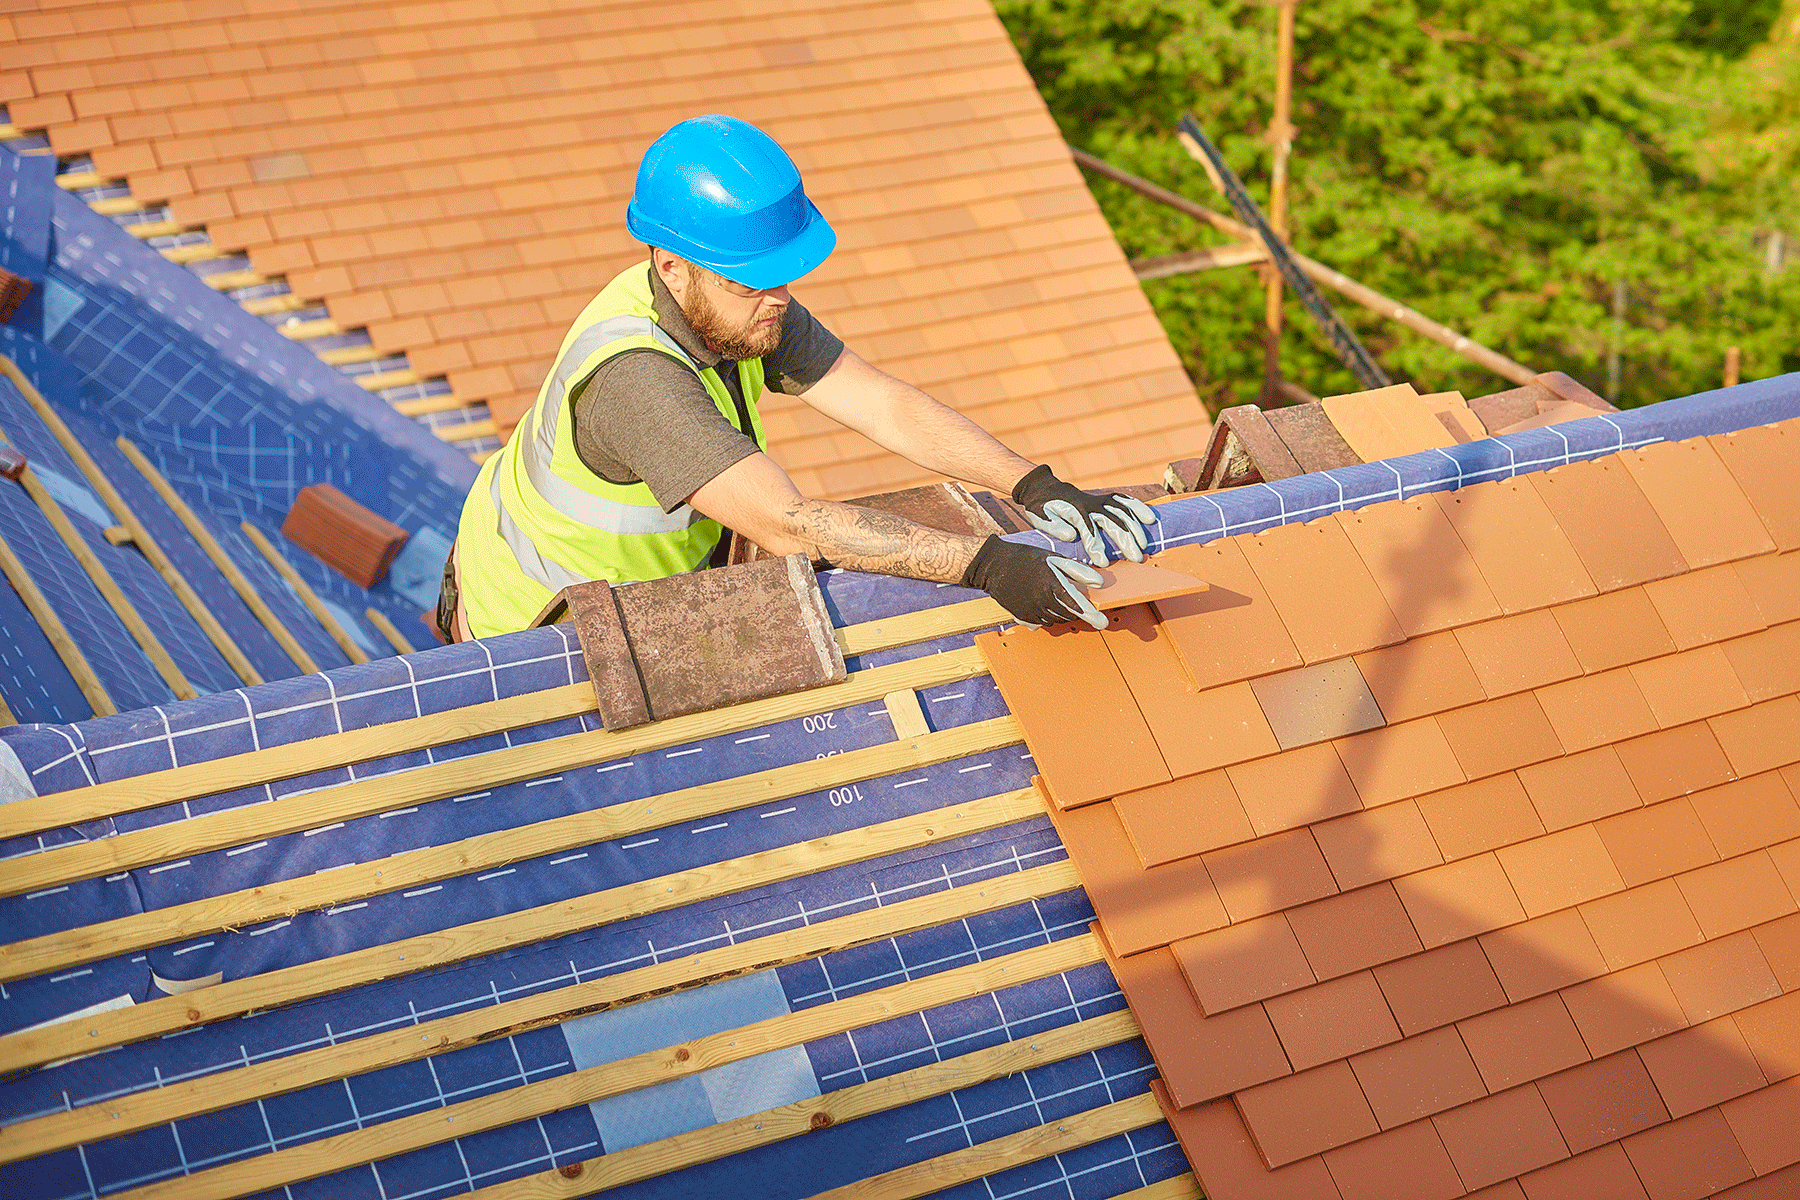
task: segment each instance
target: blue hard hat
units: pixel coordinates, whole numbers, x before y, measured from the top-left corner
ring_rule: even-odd
[[[753,125],[733,117],[715,114],[684,120],[665,132],[649,148],[641,161],[627,215],[627,228],[634,238],[698,264],[749,288],[770,288],[784,285],[816,268],[835,247],[836,234],[805,194],[799,173],[791,159],[775,141]]]

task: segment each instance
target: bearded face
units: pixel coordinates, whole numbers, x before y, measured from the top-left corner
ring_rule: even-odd
[[[710,351],[732,360],[760,358],[775,350],[781,341],[782,321],[788,302],[786,288],[753,292],[689,263],[689,283],[681,306],[689,324]]]

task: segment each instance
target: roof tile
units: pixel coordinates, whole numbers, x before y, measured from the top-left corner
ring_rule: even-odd
[[[1443,857],[1416,803],[1404,801],[1316,823],[1311,829],[1340,889],[1350,890],[1442,863]]]
[[[1544,1167],[1520,1177],[1519,1181],[1528,1200],[1593,1200],[1599,1196],[1610,1200],[1648,1200],[1634,1168],[1620,1146],[1612,1143]]]
[[[1633,665],[1628,668],[1662,727],[1669,728],[1747,706],[1750,702],[1723,649],[1714,644]]]
[[[1365,970],[1266,1000],[1265,1008],[1296,1072],[1399,1040],[1402,1035],[1373,975]]]
[[[1489,852],[1411,875],[1395,881],[1392,886],[1400,897],[1422,944],[1428,948],[1475,936],[1527,918],[1498,860]]]
[[[1417,1122],[1326,1152],[1323,1159],[1338,1184],[1343,1200],[1447,1200],[1464,1195],[1462,1183],[1434,1127],[1429,1122]]]
[[[1146,868],[1253,838],[1254,833],[1227,775],[1221,769],[1184,777],[1117,796],[1113,804]]]
[[[1378,503],[1352,512],[1340,512],[1335,516],[1408,637],[1415,637],[1500,615],[1500,607],[1474,560],[1434,499],[1427,497]]]
[[[1505,1004],[1508,999],[1479,943],[1470,939],[1376,966],[1373,972],[1401,1029],[1408,1037]]]
[[[1483,1097],[1487,1093],[1479,1073],[1457,1030],[1447,1027],[1421,1034],[1353,1057],[1350,1062],[1370,1106],[1383,1129],[1397,1128]]]
[[[1316,976],[1322,980],[1344,975],[1415,953],[1423,947],[1391,883],[1381,883],[1290,909],[1287,916]]]
[[[1614,747],[1606,746],[1521,768],[1518,775],[1547,830],[1556,830],[1640,807],[1642,802]]]
[[[1721,1109],[1734,1137],[1754,1170],[1761,1176],[1800,1161],[1800,1120],[1795,1119],[1796,1112],[1800,1112],[1800,1077],[1794,1077],[1722,1104]]]
[[[1793,894],[1800,898],[1800,838],[1769,846],[1768,853]],[[1782,773],[1792,788],[1800,773],[1790,768]]]
[[[1278,1167],[1379,1132],[1376,1121],[1348,1063],[1337,1061],[1237,1092],[1235,1099],[1260,1152],[1271,1167]]]
[[[1436,719],[1467,778],[1477,779],[1563,755],[1563,748],[1535,696],[1530,693],[1505,697],[1442,714]]]
[[[1789,696],[1757,704],[1751,708],[1715,716],[1708,722],[1737,775],[1745,777],[1800,761],[1800,697]]]
[[[1754,701],[1800,692],[1800,622],[1790,622],[1759,633],[1721,643],[1723,649],[1748,697]]]
[[[1328,743],[1307,746],[1281,754],[1227,767],[1226,771],[1258,835],[1293,829],[1322,819],[1361,811],[1361,801],[1333,746]]]
[[[1031,745],[1035,763],[1048,781],[1057,804],[1076,805],[1169,780],[1170,776],[1146,722],[1102,638],[1066,625],[1042,629],[1017,628],[979,635],[976,640],[1012,713],[1026,730],[1056,730],[1056,736]],[[1071,679],[1081,679],[1084,717],[1080,722],[1066,723],[1068,686]]]
[[[1177,1110],[1161,1080],[1152,1080],[1151,1087],[1187,1157],[1208,1194],[1230,1200],[1340,1200],[1340,1193],[1321,1159],[1305,1159],[1275,1171],[1269,1171],[1257,1150],[1234,1103],[1226,1099]]]
[[[1780,995],[1783,987],[1770,968],[1756,934],[1774,928],[1773,923],[1755,931],[1736,932],[1678,952],[1657,960],[1688,1021],[1698,1024]],[[1791,918],[1799,931],[1800,918]]]
[[[1568,541],[1528,480],[1521,478],[1472,485],[1450,493],[1433,493],[1478,566],[1505,613],[1515,613],[1594,595],[1596,590]]]
[[[1757,851],[1676,876],[1676,881],[1703,934],[1712,939],[1796,912],[1796,903],[1767,851]]]
[[[1526,913],[1533,918],[1617,891],[1625,886],[1593,825],[1581,825],[1495,851]]]
[[[1284,525],[1239,539],[1241,549],[1269,596],[1304,661],[1314,663],[1400,642],[1406,636],[1343,530],[1333,519],[1322,519],[1308,523]],[[1331,580],[1330,588],[1320,588],[1319,580]]]
[[[1750,1178],[1753,1172],[1722,1114],[1716,1109],[1708,1109],[1627,1137],[1622,1144],[1651,1200],[1673,1200],[1710,1195],[1730,1185]]]
[[[1541,835],[1545,829],[1517,774],[1509,772],[1420,797],[1417,804],[1445,860],[1452,861]]]
[[[1669,1120],[1666,1107],[1651,1077],[1634,1049],[1625,1049],[1538,1081],[1537,1085],[1571,1151],[1578,1154]]]
[[[1276,913],[1174,941],[1170,946],[1201,1007],[1209,1016],[1314,984],[1314,976],[1284,914]]]
[[[1722,1200],[1788,1200],[1800,1191],[1800,1165],[1794,1165],[1747,1181],[1715,1194]]]
[[[1435,1116],[1433,1120],[1466,1186],[1473,1190],[1567,1157],[1568,1150],[1537,1088],[1529,1084]]]
[[[1609,967],[1616,970],[1631,964],[1642,963],[1705,940],[1680,888],[1671,880],[1664,879],[1583,904],[1579,909]]]
[[[1535,693],[1561,744],[1571,752],[1582,751],[1656,730],[1659,726],[1630,668],[1619,668],[1539,688]]]
[[[1731,1019],[1736,1022],[1765,1077],[1772,1082],[1800,1075],[1800,993],[1790,992],[1734,1014]]]
[[[1462,782],[1466,779],[1436,719],[1429,717],[1370,731],[1334,743],[1365,808],[1413,797]]]
[[[1763,623],[1768,624],[1800,620],[1800,553],[1790,551],[1784,554],[1762,556],[1737,562],[1731,566],[1751,598]]]
[[[1558,994],[1552,993],[1460,1021],[1457,1027],[1480,1072],[1488,1092],[1497,1092],[1549,1075],[1590,1059],[1584,1043]]]
[[[1477,940],[1510,1000],[1515,1002],[1606,974],[1607,966],[1579,911],[1563,910],[1484,934]]]
[[[1639,1056],[1650,1073],[1672,1118],[1679,1118],[1764,1087],[1766,1082],[1735,1022],[1727,1016],[1681,1030],[1638,1047]]]
[[[1358,654],[1354,659],[1385,719],[1392,724],[1481,701],[1486,696],[1455,634],[1446,632],[1411,638],[1402,644]]]
[[[1552,612],[1584,670],[1596,672],[1668,654],[1676,649],[1645,589],[1638,587],[1558,606]]]
[[[1687,1026],[1686,1018],[1656,963],[1648,962],[1564,989],[1561,995],[1591,1054],[1597,1058],[1641,1044]]]
[[[1760,950],[1781,987],[1788,991],[1800,991],[1800,916],[1789,916],[1751,930]]]
[[[1775,546],[1738,484],[1706,440],[1695,439],[1683,442],[1663,443],[1621,453],[1620,459],[1649,500],[1690,567],[1697,568],[1775,550]]]
[[[1353,659],[1343,658],[1253,679],[1249,684],[1282,750],[1343,737],[1385,725],[1383,716]]]
[[[1743,582],[1738,568],[1747,564],[1721,564],[1648,584],[1644,589],[1678,648],[1684,650],[1765,629],[1767,623]],[[1749,562],[1775,562],[1770,555]]]
[[[1681,573],[1688,567],[1655,511],[1615,455],[1603,459],[1569,464],[1527,476],[1575,549],[1596,586],[1602,593]]]
[[[1111,805],[1095,805],[1064,812],[1053,812],[1053,823],[1075,863],[1111,946],[1124,956],[1226,923],[1226,912],[1201,860],[1187,859],[1144,870]]]
[[[1794,442],[1800,434],[1793,419],[1783,422],[1710,437],[1706,439],[1755,508],[1765,527],[1782,550],[1800,549],[1800,497],[1793,485]]]
[[[1159,561],[1168,566],[1198,576],[1210,584],[1206,592],[1160,602],[1157,606],[1165,635],[1172,639],[1197,687],[1206,688],[1300,665],[1301,659],[1266,590],[1244,557],[1239,538],[1226,538],[1199,547],[1179,547],[1164,552]]]
[[[1634,787],[1646,803],[1684,795],[1729,781],[1736,776],[1710,728],[1700,722],[1646,735],[1618,743],[1614,747]]]
[[[1250,1005],[1210,1018],[1201,1013],[1170,950],[1159,949],[1121,959],[1109,955],[1108,963],[1145,1035],[1163,1079],[1178,1103],[1185,1107],[1289,1073],[1289,1068],[1273,1028],[1260,1005]]]
[[[1550,610],[1540,610],[1458,628],[1454,632],[1488,698],[1497,698],[1581,675],[1582,669]]]
[[[1253,841],[1209,852],[1202,856],[1230,919],[1237,922],[1332,895],[1338,888],[1311,832],[1305,828],[1266,836]]]

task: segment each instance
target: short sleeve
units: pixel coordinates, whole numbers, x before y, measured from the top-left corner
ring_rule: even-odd
[[[764,357],[765,387],[785,394],[800,395],[819,381],[836,361],[844,348],[844,343],[797,301],[791,301],[783,317],[781,340],[776,350]]]

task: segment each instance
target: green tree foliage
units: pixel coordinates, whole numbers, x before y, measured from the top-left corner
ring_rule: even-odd
[[[1742,347],[1745,379],[1775,374],[1800,347],[1800,267],[1769,273],[1760,247],[1775,227],[1800,240],[1794,129],[1800,106],[1792,55],[1732,60],[1770,32],[1772,0],[1301,0],[1297,15],[1289,231],[1296,248],[1539,370],[1561,369],[1604,391],[1615,279],[1628,283],[1621,404],[1640,404],[1718,386],[1725,346]],[[1258,0],[996,0],[997,9],[1070,143],[1200,201],[1225,206],[1171,136],[1181,110],[1191,108],[1260,201],[1268,194],[1276,9]],[[1145,288],[1203,395],[1214,407],[1253,400],[1260,384],[1262,287],[1253,267],[1153,280]],[[1392,375],[1477,396],[1509,385],[1457,355],[1326,292]],[[1089,179],[1128,255],[1153,255],[1223,242],[1223,237],[1116,184]],[[1284,374],[1319,395],[1353,391],[1358,386],[1290,295],[1285,309]]]

